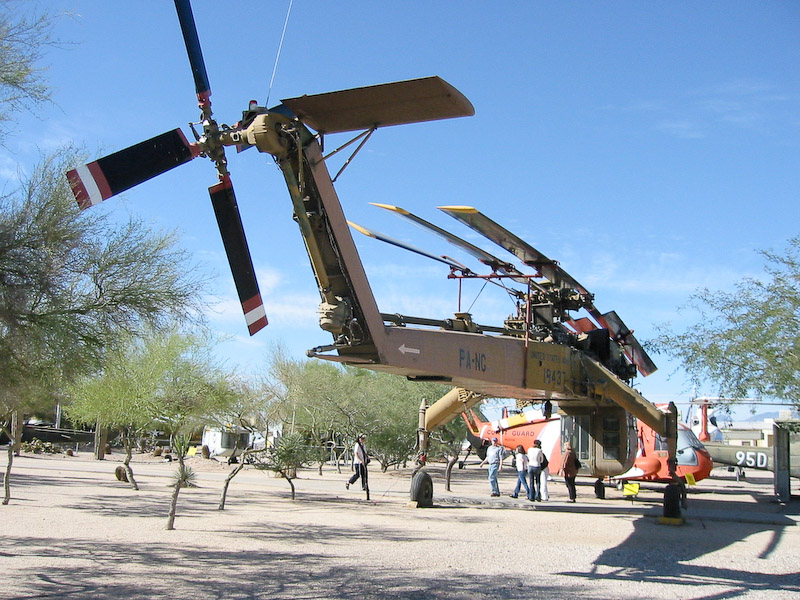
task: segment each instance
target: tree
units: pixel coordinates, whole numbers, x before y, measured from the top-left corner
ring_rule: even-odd
[[[0,426],[8,429],[13,416],[32,406],[33,402],[48,398],[52,403],[61,383],[100,367],[105,352],[122,333],[134,333],[146,327],[163,328],[175,318],[190,322],[197,321],[205,282],[190,263],[187,253],[178,247],[175,235],[152,231],[139,220],[115,221],[105,212],[79,213],[64,174],[72,166],[84,162],[80,151],[66,147],[44,159],[16,192],[0,198]],[[18,439],[19,428],[8,437]]]
[[[178,465],[166,528],[172,531],[177,511],[177,501],[181,487],[188,487],[193,477],[191,470],[185,464],[185,456],[189,446],[189,438],[192,431],[204,422],[204,417],[233,399],[224,375],[213,356],[213,345],[210,338],[201,339],[196,336],[174,333],[166,338],[152,340],[149,345],[152,351],[167,359],[168,364],[159,390],[150,401],[156,422],[170,434],[171,445],[178,458]]]
[[[380,463],[384,472],[391,466],[400,466],[415,457],[420,406],[423,400],[432,403],[446,393],[450,387],[431,382],[415,382],[395,375],[360,371],[361,375],[355,378],[363,387],[356,402],[360,410],[359,427],[369,435],[368,446],[370,455]],[[355,439],[356,434],[354,431],[351,439]]]
[[[746,278],[737,283],[733,292],[712,291],[704,287],[691,296],[687,306],[699,312],[699,321],[682,332],[674,332],[669,323],[659,327],[659,336],[649,344],[657,350],[679,358],[693,383],[712,382],[718,387],[718,395],[724,397],[769,397],[792,402],[800,408],[800,237],[792,238],[783,252],[759,251],[765,260],[763,279]]]
[[[273,471],[278,474],[289,483],[291,490],[291,499],[295,500],[295,487],[293,481],[299,468],[313,459],[313,450],[307,445],[303,434],[290,432],[280,437],[275,446],[251,455],[256,469]]]
[[[46,69],[40,65],[44,49],[55,44],[52,35],[55,19],[50,13],[23,15],[19,9],[20,2],[5,0],[0,3],[0,142],[6,134],[8,124],[13,118],[13,114],[22,110],[30,110],[32,105],[37,105],[50,100],[50,90],[45,78]]]
[[[300,432],[305,436],[309,447],[314,450],[320,469],[328,453],[325,446],[331,442],[343,442],[348,450],[361,432],[369,436],[369,454],[380,463],[383,471],[406,462],[414,456],[419,407],[423,399],[431,401],[440,398],[449,388],[432,382],[413,382],[398,376],[350,367],[341,367],[318,361],[295,361],[290,359],[279,349],[273,353],[271,361],[272,380],[271,389],[278,408],[278,416],[290,432]]]
[[[64,408],[68,417],[78,423],[94,425],[101,428],[119,429],[125,453],[124,466],[128,481],[134,490],[139,490],[130,464],[133,446],[146,429],[151,429],[154,419],[149,402],[159,386],[165,367],[157,364],[160,357],[148,353],[142,339],[129,338],[109,349],[102,372],[95,376],[83,377],[70,387],[67,395],[73,400]]]
[[[270,356],[270,376],[262,384],[274,401],[273,421],[283,423],[288,432],[300,432],[305,436],[310,447],[316,449],[315,458],[321,476],[322,466],[328,455],[328,445],[337,442],[348,417],[351,400],[345,389],[345,371],[337,366],[320,361],[296,361],[288,358],[282,348],[276,346]]]
[[[77,422],[120,430],[126,457],[123,464],[132,487],[138,490],[130,464],[133,448],[145,431],[159,427],[181,432],[186,422],[200,414],[206,409],[206,405],[193,398],[174,407],[174,399],[163,400],[165,395],[179,394],[174,389],[175,370],[191,354],[196,354],[210,343],[202,338],[173,332],[164,334],[153,331],[144,337],[126,337],[107,351],[102,372],[81,378],[68,388],[69,403],[65,408],[66,414]],[[229,401],[224,379],[216,380],[212,361],[206,359],[199,368],[207,369],[203,374],[206,388],[215,391],[202,395],[223,403]]]
[[[232,381],[232,400],[222,406],[214,407],[212,411],[208,416],[209,421],[222,428],[231,428],[241,427],[250,433],[250,444],[244,448],[237,465],[228,475],[224,481],[218,509],[224,510],[229,486],[232,480],[244,467],[247,463],[251,454],[259,451],[254,448],[253,440],[256,433],[261,433],[266,441],[268,434],[269,423],[274,422],[272,400],[263,387],[254,385],[244,380]],[[238,445],[238,435],[236,439]]]
[[[226,404],[233,401],[232,384],[211,353],[214,346],[212,338],[172,331],[165,333],[154,331],[144,338],[133,338],[110,351],[103,374],[82,381],[71,388],[75,400],[67,408],[68,414],[85,422],[97,421],[101,425],[120,428],[124,434],[126,453],[125,468],[133,487],[137,489],[129,463],[135,434],[149,427],[162,429],[170,435],[170,444],[178,460],[166,529],[173,530],[180,488],[192,486],[194,475],[184,462],[192,431],[205,420],[206,415],[223,411]]]

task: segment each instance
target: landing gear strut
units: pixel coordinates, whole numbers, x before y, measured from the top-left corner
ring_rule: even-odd
[[[677,437],[678,425],[677,408],[674,403],[670,402],[668,412],[666,416],[666,433],[668,452],[668,464],[673,483],[668,484],[664,492],[663,509],[663,517],[659,520],[664,523],[678,524],[684,521],[681,511],[681,506],[686,507],[686,491],[684,482],[676,474],[677,462]]]

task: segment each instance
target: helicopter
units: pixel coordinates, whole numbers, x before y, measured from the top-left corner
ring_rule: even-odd
[[[543,410],[519,410],[514,414],[509,414],[508,408],[504,408],[500,420],[486,421],[474,407],[462,413],[473,449],[480,453],[493,437],[497,436],[501,445],[512,451],[520,445],[526,451],[538,439],[554,473],[561,462],[564,441],[570,442],[582,464],[579,476],[596,477],[600,475],[593,469],[587,444],[588,440],[582,429],[576,425],[573,418],[553,413],[550,407]],[[671,483],[665,439],[644,423],[631,419],[628,431],[635,439],[631,441],[632,465],[625,471],[608,478],[613,481],[623,482],[636,481],[655,483]],[[677,461],[677,476],[684,481],[697,482],[708,477],[714,465],[709,453],[687,426],[679,423]]]
[[[692,429],[697,432],[697,436],[704,444],[716,464],[728,466],[728,470],[734,472],[737,482],[745,478],[746,473],[745,469],[775,472],[776,458],[777,454],[774,445],[756,446],[739,446],[726,443],[723,432],[718,426],[717,417],[711,407],[722,402],[752,402],[752,399],[745,398],[693,397],[690,410],[699,406],[699,420]],[[800,440],[794,432],[790,437],[787,450],[788,464],[784,467],[789,477],[800,478]]]
[[[191,125],[194,141],[189,141],[179,127],[68,172],[67,177],[80,208],[87,208],[196,158],[211,159],[219,180],[208,190],[249,333],[253,335],[268,324],[227,165],[226,147],[253,148],[271,157],[284,176],[297,226],[302,235],[320,295],[319,324],[333,339],[306,352],[309,357],[404,376],[411,380],[441,382],[475,395],[516,398],[521,401],[556,400],[564,413],[579,418],[591,442],[592,463],[597,472],[618,473],[625,468],[629,438],[623,435],[630,413],[666,437],[674,463],[677,438],[677,408],[665,415],[629,385],[637,371],[646,376],[656,367],[615,312],[602,313],[594,306],[593,295],[551,260],[473,207],[443,207],[446,213],[502,246],[525,265],[526,273],[508,262],[485,256],[478,259],[492,272],[481,276],[467,269],[452,271],[453,277],[481,277],[496,281],[512,278],[518,285],[519,311],[500,326],[483,326],[473,322],[470,313],[458,311],[453,318],[435,319],[380,313],[333,183],[378,128],[474,115],[474,106],[456,87],[435,76],[286,99],[271,109],[251,101],[233,126],[217,123],[212,111],[210,85],[189,0],[174,0],[194,80],[202,131]],[[411,480],[411,498],[419,507],[432,505],[432,481],[425,469],[428,430],[421,415],[419,466]],[[458,390],[423,411],[454,417],[462,406]],[[357,142],[355,149],[334,178],[328,170],[328,158]],[[326,135],[349,133],[352,138],[325,155]],[[594,322],[572,319],[570,313],[584,308]]]
[[[619,482],[638,481],[656,483],[670,483],[672,479],[667,461],[668,457],[665,439],[646,424],[637,422],[638,451],[632,468],[627,471],[612,478]],[[685,482],[692,484],[707,478],[714,466],[714,461],[709,450],[685,424],[678,424],[677,476]]]

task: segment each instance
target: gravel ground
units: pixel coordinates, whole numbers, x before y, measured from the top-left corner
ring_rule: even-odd
[[[800,500],[783,506],[773,501],[770,473],[738,483],[721,468],[691,491],[685,525],[660,525],[662,489],[643,489],[637,499],[625,499],[615,488],[607,488],[606,500],[595,499],[590,480],[580,487],[577,504],[567,503],[564,485],[557,479],[550,483],[551,499],[545,503],[490,497],[486,471],[473,465],[453,473],[452,492],[444,491],[442,467],[431,467],[435,488],[435,508],[414,509],[407,506],[410,471],[370,472],[371,501],[356,485],[345,491],[346,469],[303,470],[298,473],[296,500],[291,500],[288,482],[248,468],[231,482],[225,511],[216,509],[228,465],[198,458],[188,460],[198,476],[198,487],[181,490],[175,531],[164,530],[171,491],[168,484],[176,466],[147,456],[136,456],[133,467],[141,489],[137,492],[113,478],[119,455],[98,462],[85,453],[76,457],[23,455],[13,461],[11,504],[0,507],[4,543],[0,556],[0,599],[24,598],[109,599],[152,598],[254,599],[279,598],[314,599],[320,598],[499,599],[573,598],[585,599],[800,598]],[[507,468],[500,474],[503,493],[512,492],[516,472]],[[5,471],[6,453],[1,453],[0,468]]]

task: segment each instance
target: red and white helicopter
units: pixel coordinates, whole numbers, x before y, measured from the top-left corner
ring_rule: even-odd
[[[485,421],[475,409],[470,409],[461,414],[467,425],[471,443],[477,449],[487,446],[493,437],[497,437],[502,445],[511,451],[521,446],[527,451],[535,440],[539,440],[551,466],[551,472],[557,471],[561,463],[562,450],[566,441],[570,441],[579,458],[584,455],[583,468],[579,475],[596,476],[586,460],[588,453],[583,448],[585,442],[573,426],[569,417],[563,419],[559,414],[546,415],[546,411],[526,410],[510,415],[505,408],[501,419],[493,421]],[[624,482],[631,481],[666,483],[672,482],[667,461],[666,439],[642,422],[634,420],[637,442],[630,448],[637,448],[633,464],[627,471],[610,477],[611,480]],[[713,467],[713,462],[708,451],[687,426],[679,423],[677,459],[677,476],[685,482],[692,483],[707,478]]]

